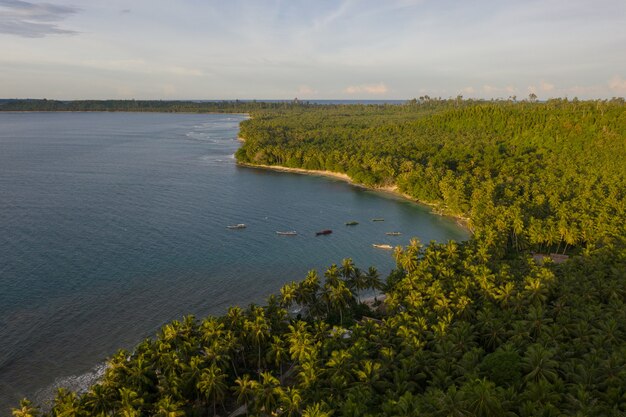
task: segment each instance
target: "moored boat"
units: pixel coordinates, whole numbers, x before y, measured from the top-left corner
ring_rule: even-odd
[[[391,245],[387,244],[372,244],[373,247],[376,248],[390,250],[394,248]]]
[[[383,222],[384,220],[384,218],[374,218],[370,220],[373,222]]]
[[[399,232],[386,232],[385,234],[389,236],[399,236],[403,233]]]
[[[277,235],[286,236],[292,236],[297,235],[297,231],[277,231],[275,232]]]
[[[350,222],[346,222],[345,225],[348,226],[352,226],[360,224],[356,221],[348,221]]]
[[[225,226],[229,229],[243,229],[247,227],[245,224],[241,223],[240,224],[232,225]]]
[[[324,235],[328,235],[332,233],[332,230],[328,229],[327,229],[320,231],[316,232],[316,236]]]

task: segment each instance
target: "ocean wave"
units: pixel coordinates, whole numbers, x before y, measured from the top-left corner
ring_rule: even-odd
[[[86,373],[57,378],[51,385],[38,391],[34,397],[35,402],[39,404],[50,404],[59,388],[65,388],[73,391],[82,394],[88,391],[89,387],[98,382],[104,375],[107,368],[107,363],[100,363]]]
[[[211,138],[212,135],[208,133],[196,132],[191,131],[193,132],[188,132],[184,135],[188,138],[201,141],[206,141],[216,143],[214,142],[216,141]]]

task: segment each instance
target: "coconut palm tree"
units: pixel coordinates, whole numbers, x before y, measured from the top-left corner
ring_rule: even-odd
[[[255,391],[254,396],[257,410],[265,412],[267,414],[272,414],[277,407],[282,396],[284,395],[283,390],[278,379],[269,371],[265,371],[260,374],[262,380],[255,387]]]
[[[119,415],[123,417],[137,417],[141,415],[141,408],[144,402],[143,398],[139,397],[138,393],[126,387],[124,387],[119,389],[119,406],[115,415]]]
[[[526,373],[524,380],[527,382],[538,382],[544,380],[551,382],[558,380],[558,362],[553,359],[554,353],[539,344],[532,344],[527,350],[522,360],[523,368]]]
[[[307,406],[302,413],[302,417],[331,417],[333,413],[332,411],[328,409],[326,405],[322,403],[314,403],[314,404]]]
[[[258,360],[257,369],[260,375],[261,371],[261,349],[263,343],[270,333],[270,328],[265,317],[264,310],[262,309],[255,309],[253,316],[254,316],[252,321],[246,321],[244,326],[253,343],[257,347],[258,353]]]
[[[108,389],[102,384],[96,384],[91,387],[87,393],[83,396],[82,401],[85,407],[91,411],[95,415],[106,415],[111,408],[112,399],[113,399],[112,391]]]
[[[217,415],[216,410],[217,403],[223,401],[227,388],[226,382],[227,375],[213,362],[209,367],[203,370],[198,381],[197,386],[198,389],[206,399],[208,405],[210,399],[212,400],[214,416]]]
[[[174,401],[171,396],[167,396],[160,398],[155,407],[154,417],[180,417],[185,416],[185,412],[183,410],[183,404],[180,402]]]
[[[282,394],[280,398],[280,407],[284,412],[280,415],[284,414],[288,417],[300,416],[302,401],[302,397],[300,392],[297,388],[291,387],[287,387],[287,389],[283,390]]]
[[[15,417],[37,417],[41,415],[40,407],[34,406],[30,400],[25,398],[20,401],[20,408],[12,408],[12,415]]]
[[[235,386],[231,387],[231,391],[232,390],[236,396],[237,403],[246,407],[246,410],[248,410],[248,405],[250,400],[253,396],[253,394],[257,389],[258,382],[251,379],[249,375],[245,374],[235,380]]]

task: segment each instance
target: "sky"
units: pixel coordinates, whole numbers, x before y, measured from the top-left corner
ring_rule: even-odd
[[[541,100],[555,97],[606,98],[626,96],[626,0],[261,0],[47,0],[0,0],[0,98],[96,99],[396,99],[409,99],[420,96],[482,98],[525,98],[532,92]]]

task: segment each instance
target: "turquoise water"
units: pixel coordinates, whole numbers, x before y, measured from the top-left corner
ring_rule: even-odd
[[[324,178],[237,167],[232,155],[239,145],[236,138],[241,115],[89,113],[0,113],[0,416],[23,395],[42,401],[56,385],[81,386],[100,373],[104,359],[121,347],[130,347],[155,332],[161,324],[189,313],[200,315],[223,313],[228,305],[260,302],[286,282],[302,278],[309,269],[322,268],[351,256],[360,267],[377,266],[384,274],[394,266],[389,252],[372,248],[372,243],[406,244],[413,235],[423,240],[465,239],[468,235],[451,220],[430,214],[423,207]],[[276,236],[276,230],[298,230],[296,237]],[[226,224],[247,223],[246,230],[228,230]],[[334,229],[332,236],[315,237],[315,230]],[[386,237],[385,231],[403,231],[400,237]],[[345,221],[358,220],[359,226],[345,227]],[[370,222],[374,217],[384,217],[386,222]]]

